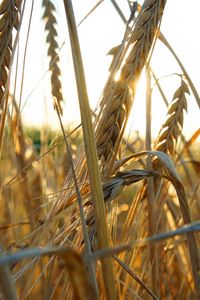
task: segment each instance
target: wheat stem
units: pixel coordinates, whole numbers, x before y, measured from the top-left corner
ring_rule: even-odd
[[[149,236],[153,236],[156,232],[156,217],[155,204],[154,187],[154,183],[153,178],[148,178],[147,181],[147,202],[148,216],[148,220]],[[151,150],[151,103],[152,101],[151,96],[152,92],[151,87],[151,77],[150,70],[151,69],[147,68],[146,82],[146,148],[147,150]],[[151,245],[149,249],[150,253],[150,260],[151,274],[153,291],[155,295],[158,295],[158,268],[157,249],[157,245]],[[147,167],[148,169],[152,169],[152,165],[150,156],[147,159]]]
[[[105,207],[101,183],[100,171],[98,166],[97,153],[94,136],[94,132],[92,122],[87,92],[83,66],[75,20],[72,4],[70,0],[64,0],[65,10],[67,19],[72,51],[78,94],[82,123],[83,132],[85,148],[86,152],[87,164],[89,172],[89,178],[91,187],[92,197],[94,205],[95,219],[97,228],[97,232],[99,248],[109,247],[109,240],[108,231],[106,223],[106,216]],[[106,291],[107,299],[117,299],[117,296],[115,288],[114,276],[112,263],[110,259],[105,259],[107,260],[102,260],[102,267],[104,282],[105,289]]]

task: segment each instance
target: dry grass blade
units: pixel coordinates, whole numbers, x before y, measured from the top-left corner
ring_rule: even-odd
[[[97,299],[95,295],[94,291],[90,283],[86,269],[86,268],[82,259],[77,253],[70,249],[58,248],[60,249],[42,248],[31,248],[29,249],[23,250],[17,253],[8,254],[0,256],[0,264],[1,268],[6,267],[6,263],[7,264],[15,263],[22,260],[26,258],[46,256],[51,256],[55,255],[63,260],[63,263],[69,273],[74,289],[74,292],[76,296],[76,299],[82,300],[91,299],[89,300]],[[6,298],[9,299],[18,299],[13,297],[14,298]]]
[[[52,95],[56,100],[57,106],[59,109],[59,111],[62,115],[62,108],[61,104],[63,100],[62,87],[62,85],[60,79],[61,71],[59,65],[59,57],[57,53],[58,49],[58,44],[56,40],[57,35],[56,24],[56,18],[54,14],[55,12],[55,7],[52,1],[50,0],[44,0],[42,1],[42,5],[44,8],[44,12],[43,17],[45,24],[45,29],[47,32],[47,36],[46,41],[48,45],[48,55],[50,58],[50,65],[49,69],[51,72],[51,89]]]
[[[106,95],[107,101],[97,128],[97,145],[99,158],[103,158],[107,162],[113,160],[113,149],[119,145],[119,141],[122,137],[122,133],[129,114],[133,99],[135,95],[136,85],[142,70],[148,58],[151,48],[154,43],[160,21],[162,16],[166,1],[151,0],[151,1],[148,0],[143,3],[142,9],[135,23],[135,26],[129,40],[130,45],[129,54],[121,68],[119,81],[115,82],[114,83],[110,93],[110,96]],[[115,154],[117,149],[114,150]],[[112,167],[112,161],[111,163],[111,169]]]

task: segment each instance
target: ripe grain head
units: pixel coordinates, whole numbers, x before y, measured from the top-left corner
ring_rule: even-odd
[[[45,29],[47,33],[46,41],[48,45],[48,55],[50,59],[49,65],[49,69],[51,73],[51,89],[52,95],[54,98],[56,102],[57,107],[60,113],[62,114],[62,106],[61,104],[63,100],[62,87],[61,81],[60,79],[61,71],[59,66],[59,62],[60,60],[57,52],[59,47],[56,39],[58,35],[57,33],[56,26],[57,23],[55,15],[54,16],[56,8],[51,0],[44,0],[42,1],[42,5],[44,8],[44,12],[43,17],[45,24]]]
[[[119,141],[122,137],[125,126],[135,94],[137,82],[139,78],[143,68],[149,57],[150,50],[151,50],[157,36],[157,32],[161,19],[166,2],[166,1],[149,0],[144,2],[142,9],[136,21],[132,32],[129,38],[127,50],[129,53],[127,57],[121,66],[119,81],[113,83],[110,94],[106,94],[107,100],[104,101],[105,105],[96,131],[97,133],[97,145],[99,157],[101,159],[108,164],[117,153],[119,146]]]

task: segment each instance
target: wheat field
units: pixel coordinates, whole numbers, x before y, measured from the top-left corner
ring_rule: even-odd
[[[199,92],[183,62],[162,32],[162,22],[167,4],[166,0],[124,1],[129,9],[129,18],[124,15],[120,1],[111,0],[110,4],[118,18],[124,33],[120,44],[109,50],[111,61],[107,76],[96,109],[91,109],[85,73],[87,66],[83,60],[79,29],[107,0],[91,1],[90,9],[78,25],[76,19],[75,0],[41,0],[40,9],[45,39],[43,48],[48,62],[48,69],[43,71],[48,80],[50,95],[48,103],[54,110],[54,116],[60,129],[54,130],[47,126],[28,128],[23,121],[23,94],[27,80],[31,80],[31,71],[26,59],[29,47],[33,7],[34,1],[27,22],[27,0],[0,0],[0,225],[0,299],[106,299],[110,300],[135,299],[200,299],[200,259],[199,255],[200,207],[200,162],[199,157],[200,127],[188,134],[185,130],[185,116],[193,104],[199,112],[200,102]],[[156,76],[151,62],[156,60],[154,53],[157,43],[161,44],[173,59],[180,72],[165,75],[178,84],[169,98],[167,86],[162,85],[162,79]],[[65,30],[68,34],[74,85],[63,82],[61,53],[62,41],[58,27],[60,9],[64,12]],[[145,78],[142,85],[146,114],[143,121],[136,115],[132,122],[145,124],[145,136],[136,131],[127,130],[141,78]],[[70,89],[75,89],[81,121],[78,125],[65,122],[63,117],[66,109],[63,83]],[[152,133],[154,118],[161,112],[153,106],[155,88],[159,96],[159,100],[166,109],[166,115],[155,138]],[[27,28],[27,36],[22,39],[19,34]],[[23,44],[23,59],[18,58]],[[190,114],[191,122],[199,122]],[[103,34],[97,38],[103,43]],[[37,106],[39,114],[42,107]]]

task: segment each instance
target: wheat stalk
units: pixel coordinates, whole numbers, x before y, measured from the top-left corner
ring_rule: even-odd
[[[82,124],[84,142],[86,154],[86,158],[89,176],[91,190],[93,201],[93,206],[96,224],[97,226],[98,244],[99,248],[103,248],[109,246],[109,242],[110,243],[106,221],[106,214],[101,183],[100,170],[99,171],[97,152],[95,141],[94,130],[92,124],[91,112],[90,110],[85,79],[83,64],[82,60],[81,53],[73,8],[71,0],[64,0],[64,4],[72,50],[72,54],[75,72],[76,81]],[[113,266],[110,258],[101,261],[103,278],[104,285],[107,298],[117,299],[117,294],[115,285],[114,274]]]
[[[43,17],[45,24],[45,29],[47,33],[46,41],[48,45],[48,55],[50,58],[49,69],[51,72],[51,89],[52,95],[56,101],[59,111],[62,115],[62,108],[61,104],[63,100],[62,87],[62,85],[59,76],[61,75],[61,71],[59,65],[60,60],[57,52],[59,47],[56,39],[58,35],[57,33],[56,26],[57,22],[55,17],[54,14],[56,10],[54,5],[51,0],[44,0],[42,1],[42,5],[44,8],[44,12]]]
[[[157,30],[161,20],[166,1],[154,0],[146,0],[143,5],[140,13],[135,23],[135,26],[129,40],[130,45],[129,50],[130,52],[121,69],[119,81],[114,83],[107,101],[102,113],[102,115],[96,130],[97,134],[97,145],[99,158],[103,158],[107,162],[113,157],[113,150],[118,143],[119,147],[119,139],[121,139],[134,97],[136,89],[136,85],[145,64],[148,59],[150,51],[157,35]]]

